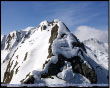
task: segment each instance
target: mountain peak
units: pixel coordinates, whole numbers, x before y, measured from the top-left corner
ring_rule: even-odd
[[[99,43],[101,44],[104,43],[99,40],[95,38],[91,38],[87,40],[82,41],[85,42],[90,42]]]
[[[2,66],[6,65],[4,66],[6,67],[2,67],[2,82],[5,83],[13,84],[14,83],[18,84],[27,83],[25,84],[32,83],[40,83],[44,82],[45,83],[49,83],[46,81],[50,76],[50,80],[53,76],[55,79],[53,80],[59,79],[63,80],[63,83],[70,83],[68,82],[74,83],[75,81],[71,80],[73,79],[78,81],[76,82],[78,83],[83,83],[81,80],[77,80],[77,79],[83,79],[85,84],[86,83],[97,83],[100,78],[98,75],[96,68],[97,64],[95,61],[90,61],[93,60],[89,57],[84,44],[80,42],[74,34],[72,34],[65,24],[58,19],[54,19],[52,22],[48,22],[47,20],[42,21],[37,28],[26,28],[30,30],[27,30],[24,34],[23,32],[19,33],[21,35],[17,35],[18,41],[17,41],[9,36],[7,38],[4,44],[7,44],[3,46],[9,47],[6,49],[9,49],[9,53],[5,48],[3,48],[3,52],[2,57],[1,55],[3,61]],[[71,74],[71,76],[70,77],[66,74]],[[13,50],[9,48],[13,46]],[[21,37],[19,36],[24,35]],[[3,54],[6,53],[7,51],[7,54]],[[91,64],[94,63],[94,65]]]

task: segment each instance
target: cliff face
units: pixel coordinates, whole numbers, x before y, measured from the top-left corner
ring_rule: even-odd
[[[56,19],[51,22],[45,21],[41,22],[38,27],[34,28],[31,28],[27,30],[13,33],[9,34],[6,38],[5,45],[6,48],[2,48],[2,53],[7,52],[8,52],[2,60],[1,67],[2,65],[2,77],[1,79],[3,83],[14,84],[22,84],[20,83],[29,84],[33,84],[40,83],[51,84],[53,80],[55,84],[59,84],[70,83],[78,83],[82,84],[87,83],[96,83],[100,82],[101,84],[100,78],[98,78],[96,70],[97,63],[88,56],[88,54],[87,49],[86,49],[84,44],[79,41],[75,35],[71,33],[64,23],[57,19]],[[91,61],[91,59],[92,60],[92,64]]]

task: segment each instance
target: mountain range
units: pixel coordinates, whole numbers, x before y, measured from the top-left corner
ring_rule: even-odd
[[[35,84],[42,83],[46,85],[53,84],[104,84],[108,84],[108,44],[106,43],[101,42],[98,40],[93,38],[86,40],[82,42],[73,34],[63,22],[58,19],[55,19],[51,22],[46,21],[48,20],[43,21],[36,27],[29,27],[23,30],[15,31],[11,32],[7,35],[1,35],[1,82],[4,84]]]

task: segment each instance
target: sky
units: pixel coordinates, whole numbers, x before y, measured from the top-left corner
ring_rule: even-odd
[[[69,29],[74,33],[77,35],[79,34],[77,33],[81,34],[82,28],[81,31],[79,32],[79,29],[80,27],[84,28],[85,27],[87,31],[88,33],[88,31],[94,29],[92,30],[97,30],[101,31],[102,34],[103,30],[105,32],[108,32],[108,1],[1,1],[1,33],[4,34],[9,34],[11,31],[24,29],[28,27],[37,27],[40,23],[42,21],[46,20],[51,21],[54,19],[59,19],[66,24]],[[107,35],[109,33],[106,33],[105,37]],[[97,31],[92,31],[94,32],[96,32]],[[91,31],[89,32],[90,33]]]

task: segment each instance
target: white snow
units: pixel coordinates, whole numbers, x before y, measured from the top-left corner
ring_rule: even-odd
[[[107,52],[107,44],[104,44],[95,40],[93,41],[85,41],[84,43],[86,46],[87,54],[83,52],[86,59],[81,56],[80,51],[78,54],[79,49],[82,49],[79,47],[72,47],[72,43],[77,41],[66,27],[59,19],[55,19],[53,23],[53,25],[49,26],[47,25],[49,24],[47,20],[45,20],[40,23],[40,27],[28,27],[25,29],[21,31],[14,31],[10,33],[11,37],[13,33],[17,34],[10,42],[10,48],[9,50],[5,50],[7,44],[5,40],[2,43],[4,44],[5,48],[4,47],[2,51],[1,49],[1,65],[2,66],[1,73],[1,81],[3,81],[3,76],[6,69],[7,64],[11,57],[12,57],[11,62],[13,61],[13,63],[11,67],[11,71],[15,65],[16,61],[18,63],[14,70],[14,74],[10,84],[20,84],[20,81],[25,78],[28,73],[30,73],[30,75],[34,75],[36,85],[37,83],[54,84],[63,84],[67,83],[80,84],[90,84],[90,82],[87,78],[80,74],[73,73],[71,64],[70,63],[65,61],[66,65],[64,67],[60,68],[62,72],[60,72],[56,75],[58,76],[51,76],[51,78],[41,78],[41,74],[48,72],[48,68],[51,63],[57,63],[58,59],[58,54],[62,54],[64,57],[69,58],[76,56],[80,56],[89,67],[93,66],[98,77],[98,83],[107,83],[107,77],[106,79],[107,74],[108,66],[107,67],[108,59],[105,58],[108,57]],[[48,54],[48,49],[50,45],[49,40],[51,36],[51,32],[52,28],[57,24],[58,26],[58,34],[57,38],[53,41],[52,48],[52,52],[54,56],[50,57],[52,58],[47,58]],[[43,70],[43,65],[47,60],[51,60],[45,66]],[[47,27],[46,30],[41,30],[41,27],[45,25]],[[17,35],[20,41],[18,42],[16,42]],[[15,72],[19,66],[18,72],[16,75]],[[26,57],[26,53],[27,53],[27,57],[25,61],[24,58]],[[100,66],[100,68],[95,68],[98,66]],[[2,42],[3,38],[1,34],[2,40],[1,40]],[[27,35],[28,35],[26,38],[24,37]],[[94,56],[95,54],[97,57],[97,58]],[[6,62],[2,63],[4,60]],[[17,33],[20,32],[21,34]],[[25,41],[24,42],[24,43],[21,42]],[[63,34],[63,38],[62,36]]]
[[[99,64],[105,68],[106,69],[108,69],[108,44],[106,43],[101,42],[95,39],[88,39],[90,40],[86,40],[85,39],[84,44],[91,49],[91,52],[95,57]]]
[[[65,81],[60,79],[55,76],[51,76],[53,77],[53,79],[49,78],[46,78],[42,80],[45,81],[46,84],[65,84],[66,82]]]
[[[48,24],[47,20],[45,20],[41,22],[40,25],[47,25]]]
[[[59,19],[54,19],[55,24],[56,23],[60,21]]]

